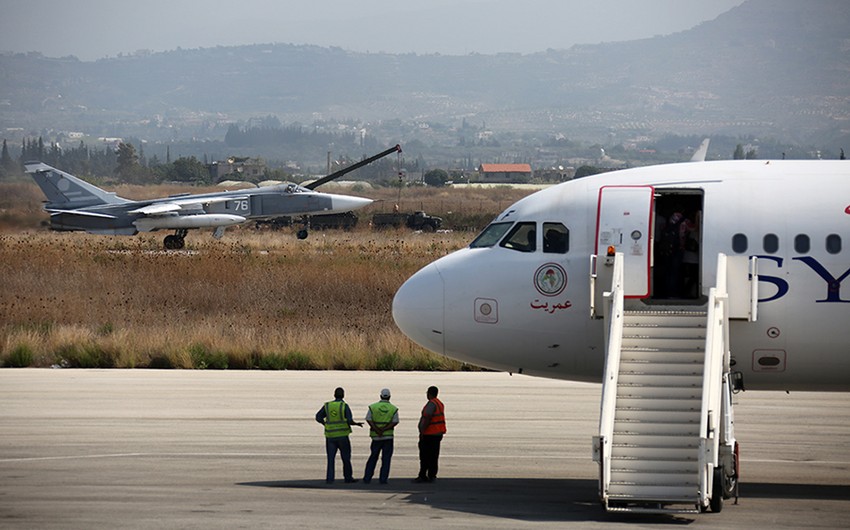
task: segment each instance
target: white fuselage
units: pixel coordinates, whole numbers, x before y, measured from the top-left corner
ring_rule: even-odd
[[[421,269],[397,291],[392,311],[399,328],[419,345],[450,357],[489,368],[540,376],[585,381],[601,381],[605,354],[603,320],[589,318],[591,257],[610,245],[633,259],[638,271],[633,282],[637,291],[628,303],[647,309],[705,305],[705,296],[716,281],[717,255],[758,257],[758,320],[731,322],[731,351],[734,370],[741,371],[746,389],[850,390],[850,279],[850,206],[850,161],[729,161],[676,164],[631,169],[574,180],[530,195],[506,209],[493,223],[516,228],[519,222],[531,227],[535,251],[521,250],[502,239],[460,250]],[[690,213],[698,234],[698,279],[691,299],[661,298],[662,285],[672,273],[662,267],[657,238],[666,217],[683,205]],[[568,243],[567,251],[546,252],[546,226],[566,226]],[[603,205],[616,203],[617,215],[636,225],[606,226]],[[627,191],[615,201],[603,198],[608,190]],[[629,190],[635,191],[635,204],[631,210]]]

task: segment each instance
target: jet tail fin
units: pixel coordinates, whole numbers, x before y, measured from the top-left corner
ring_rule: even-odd
[[[105,204],[115,204],[129,202],[128,200],[106,191],[76,177],[41,162],[25,162],[26,170],[33,178],[47,198],[45,209],[56,209],[67,210]]]
[[[705,138],[702,142],[699,147],[694,153],[690,161],[693,162],[703,162],[705,161],[710,141],[710,138]]]

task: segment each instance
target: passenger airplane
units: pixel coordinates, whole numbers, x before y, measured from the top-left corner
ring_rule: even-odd
[[[339,213],[361,208],[371,203],[371,199],[313,191],[319,186],[392,153],[401,153],[401,147],[397,145],[378,154],[358,162],[304,186],[285,184],[248,190],[239,190],[193,195],[187,194],[152,200],[132,201],[103,190],[74,176],[40,162],[27,163],[26,168],[47,197],[45,208],[51,215],[51,228],[60,231],[84,231],[95,234],[128,235],[157,230],[175,230],[175,234],[164,237],[164,246],[168,249],[183,249],[188,229],[214,227],[214,237],[221,238],[226,227],[242,223],[249,219],[265,219],[286,216],[300,216]],[[307,237],[307,226],[298,232],[299,240]]]
[[[420,346],[455,359],[496,370],[579,381],[604,382],[599,436],[594,439],[594,456],[600,463],[600,497],[608,508],[664,512],[667,506],[692,503],[697,508],[719,510],[737,482],[737,449],[732,426],[731,389],[850,391],[850,248],[850,163],[843,161],[747,161],[690,162],[630,169],[573,180],[530,195],[507,208],[468,246],[424,267],[401,286],[393,301],[393,316],[399,328]],[[684,450],[672,442],[686,433],[695,437]],[[700,480],[671,476],[684,468],[696,472]],[[623,274],[619,288],[613,275],[619,262]],[[617,292],[622,295],[621,312],[614,305]],[[679,450],[681,461],[664,461]],[[720,437],[720,447],[702,451]],[[719,336],[728,340],[709,346]]]

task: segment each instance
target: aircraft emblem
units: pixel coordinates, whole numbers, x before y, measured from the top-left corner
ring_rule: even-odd
[[[563,267],[556,263],[546,263],[537,269],[534,276],[534,283],[537,291],[546,296],[557,296],[564,290],[567,284],[567,274]]]

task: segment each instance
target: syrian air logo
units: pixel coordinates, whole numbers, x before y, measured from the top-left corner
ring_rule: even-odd
[[[845,213],[849,215],[850,215],[850,205],[848,205],[846,209],[845,207]]]
[[[537,291],[546,296],[557,296],[564,290],[567,284],[567,275],[565,270],[559,265],[555,263],[547,263],[538,268],[534,277],[534,283]]]

